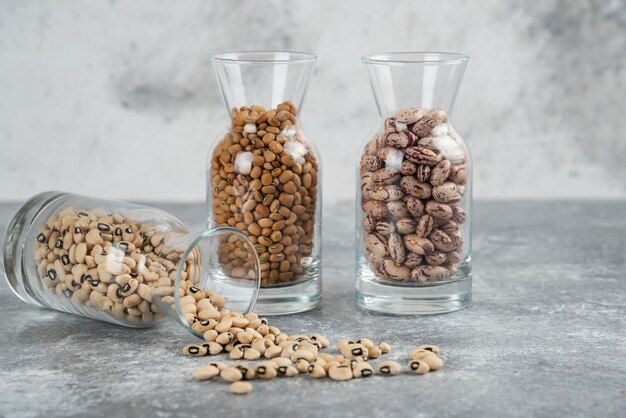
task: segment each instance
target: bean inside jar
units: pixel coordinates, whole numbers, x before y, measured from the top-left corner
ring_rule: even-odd
[[[295,282],[304,275],[314,252],[314,235],[318,171],[317,159],[314,151],[303,137],[297,125],[297,109],[291,101],[286,101],[271,110],[255,105],[232,109],[230,129],[215,147],[211,159],[210,175],[212,199],[212,217],[216,226],[232,226],[243,232],[254,244],[260,260],[262,285],[269,285]],[[232,276],[246,278],[241,275],[249,269],[245,264],[248,260],[241,251],[241,242],[234,238],[221,243],[220,249],[221,263],[231,269]]]
[[[447,114],[441,109],[426,110],[416,107],[402,109],[393,116],[386,119],[384,132],[374,136],[366,146],[360,162],[360,175],[363,240],[366,261],[376,277],[383,280],[426,283],[448,279],[455,273],[461,260],[464,241],[460,226],[467,218],[461,205],[468,177],[466,166],[467,156],[454,131],[449,127]]]

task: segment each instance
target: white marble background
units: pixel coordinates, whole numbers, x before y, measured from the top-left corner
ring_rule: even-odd
[[[195,201],[204,199],[204,163],[211,141],[225,124],[224,111],[208,57],[223,50],[279,49],[313,51],[319,55],[318,66],[305,105],[304,126],[319,147],[324,164],[324,196],[327,201],[353,196],[356,152],[376,119],[375,107],[360,56],[368,53],[395,50],[444,50],[468,53],[471,58],[454,114],[455,124],[471,145],[475,162],[475,195],[480,198],[626,198],[626,66],[626,3],[622,0],[572,1],[335,1],[329,0],[303,1],[14,1],[0,0],[0,200],[20,200],[42,190],[55,189],[122,199]]]

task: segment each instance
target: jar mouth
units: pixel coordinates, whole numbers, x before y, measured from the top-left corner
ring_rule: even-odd
[[[465,63],[469,60],[469,56],[460,53],[448,52],[431,52],[423,51],[421,52],[386,52],[367,55],[362,57],[362,62],[366,64],[413,64],[434,65],[457,64]]]
[[[248,63],[252,64],[259,63],[284,63],[307,62],[311,62],[316,60],[317,56],[312,53],[292,51],[230,51],[216,54],[211,57],[212,61],[238,63]]]
[[[225,277],[219,290],[214,288],[210,289],[215,291],[226,299],[227,308],[246,314],[254,310],[260,289],[261,279],[260,261],[253,244],[245,234],[235,228],[227,227],[217,227],[197,233],[190,233],[189,237],[193,238],[183,253],[179,262],[175,282],[174,293],[177,319],[182,324],[193,334],[201,338],[203,337],[191,327],[185,320],[181,302],[181,287],[183,266],[194,250],[198,248],[200,261],[204,262],[205,276],[197,286],[204,291],[210,277],[218,277],[220,272],[211,269],[211,265],[207,265],[206,261],[211,260],[215,255],[202,249],[202,244],[209,244],[223,236],[234,235],[244,242],[251,252],[254,266],[251,270],[255,272],[255,278],[251,281],[238,281],[231,277]],[[230,299],[233,294],[239,294],[238,298]],[[204,278],[204,285],[201,284]]]

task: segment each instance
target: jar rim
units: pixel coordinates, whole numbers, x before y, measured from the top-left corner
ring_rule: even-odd
[[[214,54],[210,59],[214,61],[229,63],[229,62],[236,63],[284,63],[307,62],[315,61],[317,59],[317,55],[307,52],[269,50],[267,51],[230,51]]]
[[[465,63],[469,60],[469,56],[461,53],[452,52],[420,51],[408,52],[386,52],[370,54],[362,57],[362,62],[366,64],[432,64],[436,65],[451,64],[458,64]]]

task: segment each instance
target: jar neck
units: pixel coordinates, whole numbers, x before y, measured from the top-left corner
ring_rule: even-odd
[[[316,56],[308,53],[273,51],[261,51],[257,52],[229,52],[213,55],[212,60],[213,66],[227,111],[230,116],[231,109],[246,106],[258,105],[270,109],[286,101],[292,101],[300,111],[315,66]]]
[[[381,117],[389,116],[404,108],[419,107],[426,109],[438,108],[444,110],[450,116],[464,72],[468,58],[462,54],[444,53],[411,52],[409,53],[386,53],[376,54],[364,57],[363,61],[366,66],[375,100]]]

